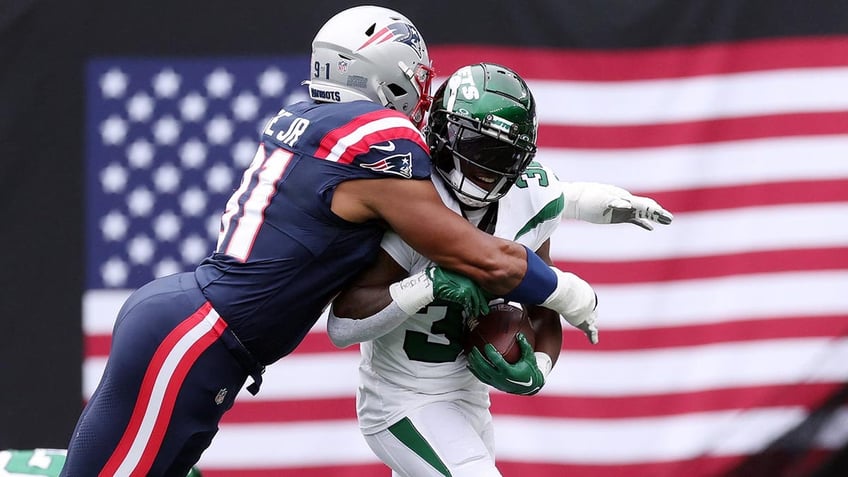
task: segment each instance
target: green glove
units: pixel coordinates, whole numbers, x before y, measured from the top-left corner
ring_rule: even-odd
[[[544,386],[545,378],[538,366],[533,349],[522,333],[518,333],[517,340],[521,350],[521,358],[514,364],[508,363],[496,350],[490,343],[485,346],[485,356],[475,347],[467,354],[468,368],[479,380],[502,391],[512,394],[525,395],[534,395]]]
[[[460,305],[469,316],[475,317],[489,313],[488,301],[482,289],[473,281],[465,276],[437,266],[427,268],[425,272],[432,284],[433,298]]]

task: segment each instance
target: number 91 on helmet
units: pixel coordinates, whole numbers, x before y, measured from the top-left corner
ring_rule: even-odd
[[[391,9],[374,6],[360,6],[347,9],[330,18],[317,33],[313,41],[311,58],[312,68],[310,80],[306,81],[310,96],[315,100],[329,102],[346,102],[358,100],[368,100],[399,111],[407,115],[417,128],[421,127],[430,104],[430,90],[433,74],[426,45],[418,30],[407,17]]]

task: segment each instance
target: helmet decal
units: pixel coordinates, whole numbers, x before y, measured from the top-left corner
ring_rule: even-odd
[[[395,22],[386,26],[379,31],[374,33],[371,37],[358,48],[354,51],[359,51],[373,44],[380,44],[388,41],[392,41],[406,44],[414,49],[420,60],[424,55],[424,47],[419,32],[413,25],[402,22]]]

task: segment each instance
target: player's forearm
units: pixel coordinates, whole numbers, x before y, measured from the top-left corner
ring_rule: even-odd
[[[350,318],[337,316],[334,306],[330,308],[327,327],[328,335],[335,346],[343,348],[353,344],[376,339],[392,331],[405,320],[409,317],[395,302],[391,302],[385,307],[372,315],[361,318]]]
[[[376,339],[391,331],[405,320],[433,301],[434,297],[434,285],[426,270],[386,285],[377,284],[365,286],[352,287],[338,296],[330,310],[327,330],[331,340],[337,347],[345,347],[355,343]]]
[[[431,183],[422,181],[390,181],[386,180],[379,195],[367,197],[371,206],[407,244],[438,265],[465,275],[493,294],[504,294],[518,285],[524,276],[527,263],[525,249],[519,244],[493,237],[479,230],[460,215],[446,207]]]
[[[389,292],[388,285],[382,285],[355,286],[351,286],[341,292],[334,300],[332,305],[338,316],[354,319],[361,319],[373,315],[384,308],[393,301]]]

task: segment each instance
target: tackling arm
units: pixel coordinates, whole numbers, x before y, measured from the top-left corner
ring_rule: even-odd
[[[597,332],[593,324],[596,299],[593,289],[586,282],[572,273],[563,272],[544,263],[537,255],[518,243],[497,238],[482,232],[443,204],[431,181],[395,179],[371,179],[367,180],[351,180],[339,184],[333,196],[332,210],[342,218],[354,222],[378,219],[384,219],[398,235],[416,250],[439,265],[434,270],[445,275],[448,268],[468,277],[494,295],[526,304],[539,304],[557,312],[573,325],[582,328],[593,343],[597,341]],[[444,291],[460,280],[454,274],[449,276]],[[468,310],[473,307],[462,304]],[[484,302],[480,308],[486,308]]]
[[[337,187],[336,195],[344,194],[356,198],[359,202],[346,200],[345,207],[351,209],[361,204],[356,216],[361,220],[354,220],[348,216],[340,214],[349,220],[358,221],[379,218],[384,219],[397,234],[413,248],[439,265],[467,276],[492,293],[502,295],[512,291],[522,280],[527,270],[526,248],[517,243],[496,238],[481,231],[445,206],[431,182],[422,180],[380,179],[376,180],[353,180],[344,182]],[[333,209],[337,214],[336,200],[334,196]]]

